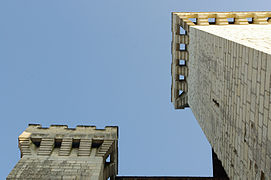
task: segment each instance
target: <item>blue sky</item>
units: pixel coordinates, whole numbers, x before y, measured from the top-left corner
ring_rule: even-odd
[[[0,79],[1,85],[0,91],[1,149],[0,178],[4,179],[15,165],[20,157],[17,140],[19,136],[30,123],[39,123],[46,127],[52,124],[67,124],[70,128],[80,124],[93,125],[102,128],[107,125],[119,125],[119,175],[173,175],[212,176],[210,146],[193,115],[190,109],[182,110],[174,110],[170,100],[170,91],[171,79],[170,72],[171,56],[170,52],[171,36],[171,11],[210,11],[265,10],[271,5],[270,0],[246,1],[216,1],[146,0],[54,0],[41,1],[33,0],[9,0],[0,2]]]

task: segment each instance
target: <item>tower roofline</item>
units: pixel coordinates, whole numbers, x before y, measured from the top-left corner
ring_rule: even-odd
[[[254,24],[263,25],[267,25],[271,24],[271,11],[237,11],[235,12],[172,12],[172,49],[171,51],[172,55],[171,76],[172,74],[171,95],[171,100],[173,103],[175,109],[184,109],[185,107],[189,107],[187,94],[189,87],[187,81],[186,81],[189,74],[189,69],[187,65],[189,60],[189,26],[198,26],[221,25],[245,25]]]
[[[87,178],[100,180],[104,179],[108,179],[108,177],[115,177],[118,171],[118,126],[107,126],[103,129],[97,129],[96,126],[83,125],[79,125],[74,128],[70,128],[66,125],[53,124],[48,127],[43,127],[39,124],[29,124],[28,128],[18,137],[21,154],[21,159],[9,175],[7,179],[20,177],[22,179],[41,177],[47,177],[60,179],[60,178],[72,176],[75,179],[85,179]],[[28,168],[21,170],[22,165],[27,166]]]

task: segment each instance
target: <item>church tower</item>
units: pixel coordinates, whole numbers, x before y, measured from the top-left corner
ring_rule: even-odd
[[[15,179],[81,179],[102,180],[110,178],[112,180],[114,179],[118,171],[118,127],[105,127],[105,129],[98,129],[94,126],[78,126],[75,128],[69,128],[65,125],[52,125],[48,128],[44,128],[39,125],[31,124],[19,137],[19,146],[21,153],[21,158],[7,178],[8,180]]]
[[[212,147],[230,179],[269,179],[271,175],[271,100],[270,92],[271,84],[271,12],[222,12],[180,13],[172,13],[172,101],[176,109],[183,109],[186,107],[190,107],[204,132]]]

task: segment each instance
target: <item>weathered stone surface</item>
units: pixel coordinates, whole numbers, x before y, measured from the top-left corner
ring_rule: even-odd
[[[271,101],[270,93],[271,73],[271,25],[267,17],[271,17],[271,12],[242,12],[220,13],[173,13],[173,28],[177,29],[181,26],[186,30],[186,34],[189,38],[188,45],[186,50],[189,56],[186,64],[189,72],[186,78],[187,88],[186,92],[189,106],[192,110],[195,116],[226,171],[230,179],[270,179],[271,175],[271,109],[270,105]],[[180,104],[179,98],[175,96],[173,90],[172,95],[175,108],[183,108]],[[197,18],[215,18],[214,23],[207,24],[204,20],[197,24]],[[176,58],[175,52],[179,50],[172,48],[173,59]],[[178,89],[177,84],[173,80],[173,87]],[[190,18],[196,18],[196,22],[190,21]],[[173,30],[175,33],[174,37],[178,37],[178,32]],[[248,18],[253,18],[253,21],[249,21]],[[173,43],[179,43],[173,39]],[[174,70],[171,72],[175,73],[178,71]],[[233,19],[232,23],[228,19]],[[174,65],[172,68],[177,69]],[[172,76],[177,77],[174,73]]]
[[[269,63],[271,60],[271,49],[262,45],[266,43],[271,44],[269,40],[271,36],[271,25],[262,26],[260,25],[250,25],[243,27],[237,26],[193,27],[190,28],[190,43],[189,50],[190,60],[188,64],[189,71],[188,84],[188,102],[196,118],[200,124],[208,139],[222,163],[230,178],[251,179],[249,178],[271,177],[270,170],[267,166],[271,163],[269,154],[270,150],[266,145],[270,139],[267,134],[271,129],[266,129],[271,120],[269,116],[269,103],[264,107],[264,99],[270,99],[270,87],[265,87],[265,85],[269,86],[270,80],[271,70],[267,67],[265,71],[261,66],[262,61]],[[259,37],[254,35],[258,33],[263,35]],[[263,93],[259,89],[264,89]]]
[[[21,150],[21,155],[22,157],[8,176],[7,179],[82,179],[101,180],[106,179],[109,177],[114,177],[117,173],[117,155],[118,151],[117,149],[118,127],[107,127],[103,130],[96,129],[96,127],[90,126],[78,126],[74,129],[71,129],[66,126],[54,125],[49,128],[43,128],[39,125],[30,125],[19,137],[19,146]],[[110,162],[104,162],[110,154]]]
[[[271,24],[271,20],[270,19],[271,15],[271,11],[265,11],[261,12],[176,12],[172,13],[172,63],[171,68],[172,76],[171,97],[171,101],[173,102],[175,109],[182,109],[189,106],[187,93],[188,89],[188,84],[189,68],[186,67],[189,61],[190,52],[188,51],[190,44],[190,27],[194,26],[199,27],[210,29],[215,33],[217,28],[218,30],[217,32],[221,35],[226,35],[228,38],[237,39],[241,42],[245,42],[247,46],[252,47],[257,50],[262,49],[260,50],[264,52],[270,50],[270,37],[266,31],[269,31],[267,27],[261,32],[250,34],[253,30],[254,26],[250,25],[266,25]],[[235,27],[243,32],[244,37],[237,33],[236,35],[232,34],[231,27]],[[245,25],[251,27],[247,31],[241,28]],[[221,34],[219,30],[225,27],[225,31]],[[180,61],[184,61],[184,64],[180,65]],[[261,36],[262,40],[255,40],[260,38]],[[180,77],[181,74],[182,80]]]

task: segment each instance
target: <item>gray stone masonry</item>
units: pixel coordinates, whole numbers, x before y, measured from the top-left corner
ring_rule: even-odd
[[[183,28],[188,39],[186,43],[186,50],[188,54],[186,65],[188,69],[188,73],[186,77],[187,88],[185,92],[188,101],[183,104],[178,97],[173,100],[175,104],[175,108],[184,108],[184,105],[188,104],[221,162],[230,179],[267,180],[271,179],[271,98],[270,94],[271,82],[271,12],[247,12],[211,13],[173,13],[173,29]],[[179,41],[173,40],[174,42],[183,43]],[[173,48],[173,53],[175,53],[175,48]],[[175,38],[177,29],[174,33]],[[176,88],[177,84],[172,86]]]
[[[118,127],[107,127],[104,129],[98,129],[94,126],[78,126],[75,128],[69,128],[64,125],[53,125],[48,128],[43,128],[39,125],[30,125],[19,137],[19,147],[21,151],[21,158],[8,176],[7,180],[18,179],[63,179],[68,180],[73,179],[88,180],[86,179],[95,180],[104,180],[109,178],[114,179],[118,170],[118,148],[117,150],[118,131]],[[110,156],[110,161],[105,160]]]

